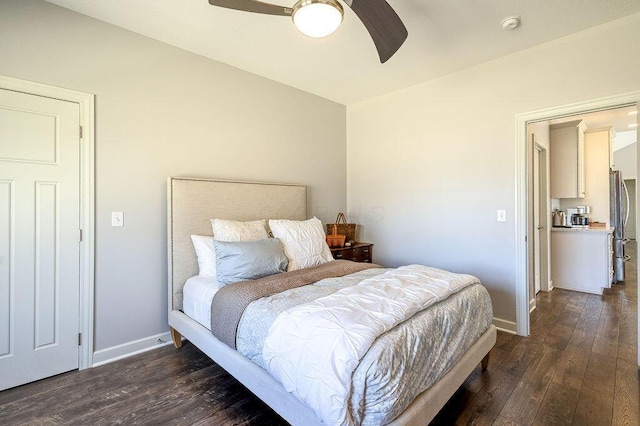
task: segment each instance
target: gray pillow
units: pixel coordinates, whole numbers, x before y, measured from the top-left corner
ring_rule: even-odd
[[[256,279],[282,272],[287,270],[288,262],[279,239],[273,238],[254,241],[234,242],[213,241],[216,254],[216,266],[217,280],[220,287],[240,281]]]

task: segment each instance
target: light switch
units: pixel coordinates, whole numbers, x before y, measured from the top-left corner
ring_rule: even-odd
[[[497,221],[500,222],[506,222],[506,210],[497,210]]]
[[[112,212],[112,227],[120,227],[124,226],[123,216],[123,212]]]

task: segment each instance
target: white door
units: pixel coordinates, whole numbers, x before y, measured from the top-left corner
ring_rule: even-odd
[[[79,184],[80,180],[79,133],[79,104],[0,89],[0,390],[8,388],[78,368],[79,292]]]
[[[540,217],[540,206],[541,202],[540,191],[540,169],[541,165],[540,158],[540,150],[534,145],[533,178],[533,203],[534,235],[534,294],[537,294],[541,288],[541,231],[542,229]]]

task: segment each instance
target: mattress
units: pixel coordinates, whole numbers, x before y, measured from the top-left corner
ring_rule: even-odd
[[[492,318],[490,297],[482,286],[476,284],[454,295],[406,321],[398,327],[380,336],[365,356],[354,373],[350,409],[357,424],[366,425],[387,423],[400,414],[417,395],[432,385],[447,372],[489,326]],[[262,347],[268,329],[279,313],[292,306],[324,296],[369,277],[382,273],[386,269],[372,269],[344,277],[326,279],[309,286],[291,290],[258,300],[249,305],[239,324],[237,346],[239,352],[263,368]],[[211,302],[218,288],[215,277],[196,277],[189,278],[184,288],[184,313],[210,330]]]
[[[421,312],[379,337],[361,360],[353,375],[352,392],[349,409],[356,425],[376,425],[388,423],[396,417],[421,393],[446,374],[473,344],[490,326],[492,317],[491,300],[485,288],[479,284],[475,284]],[[387,269],[370,269],[343,277],[326,279],[311,285],[289,290],[254,301],[248,306],[239,323],[236,345],[239,352],[263,368],[262,348],[270,327],[279,313],[293,306],[331,294],[342,288],[354,285],[362,280],[383,273]]]
[[[218,290],[218,283],[215,277],[198,275],[190,278],[187,280],[183,289],[183,312],[188,316],[210,330],[211,328],[211,304],[214,296]]]

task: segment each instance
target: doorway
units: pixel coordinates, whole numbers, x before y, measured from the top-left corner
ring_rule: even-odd
[[[530,148],[528,125],[542,122],[557,118],[561,118],[575,115],[607,110],[620,107],[637,106],[640,95],[640,91],[627,94],[528,113],[516,115],[517,131],[516,137],[517,169],[516,211],[518,212],[516,220],[517,224],[516,229],[516,259],[517,265],[516,288],[516,331],[518,335],[528,336],[530,327],[529,319],[531,287],[530,283],[533,278],[531,274],[532,238],[531,228],[532,218],[530,191],[530,183],[532,160],[532,152]]]
[[[91,367],[93,346],[93,182],[94,168],[93,95],[68,90],[26,81],[0,76],[0,225],[6,232],[0,233],[0,390],[70,370]]]
[[[549,212],[549,162],[548,149],[549,145],[548,132],[548,126],[544,123],[528,125],[529,140],[531,144],[527,151],[531,153],[531,166],[529,199],[531,200],[529,213],[532,220],[529,227],[529,233],[533,236],[529,241],[529,251],[530,255],[529,262],[530,267],[529,296],[529,312],[533,311],[536,306],[536,294],[541,291],[548,291],[550,275],[549,265],[550,261],[549,252],[549,229],[551,224]]]

